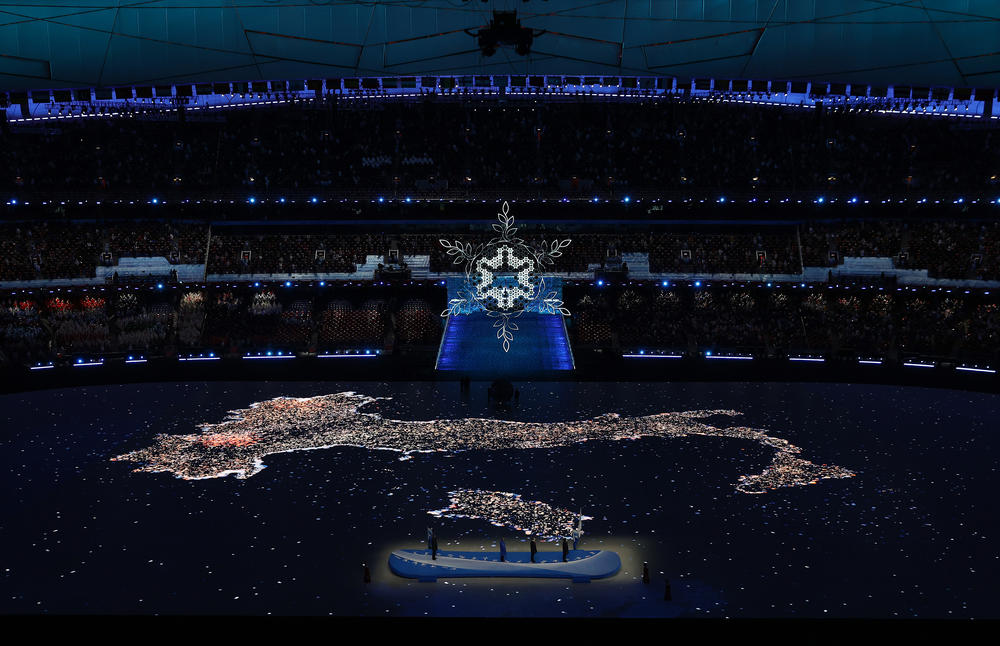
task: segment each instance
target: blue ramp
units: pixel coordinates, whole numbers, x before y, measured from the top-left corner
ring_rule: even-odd
[[[526,313],[511,321],[518,326],[508,352],[504,352],[494,324],[495,320],[480,312],[470,314],[449,316],[439,351],[436,368],[442,371],[459,371],[466,374],[482,374],[492,376],[529,376],[548,372],[574,370],[574,362],[562,315]]]

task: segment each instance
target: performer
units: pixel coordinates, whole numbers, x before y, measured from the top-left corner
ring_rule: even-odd
[[[427,532],[426,536],[427,542],[427,549],[431,549],[432,545],[431,545],[434,534],[432,527],[427,527]]]
[[[535,563],[535,557],[537,550],[537,548],[534,536],[531,536],[530,543],[530,559],[531,563]]]
[[[648,567],[648,563],[644,562],[642,572],[642,581],[645,585],[650,583],[650,576]]]
[[[501,562],[505,562],[507,550],[503,537],[499,538],[500,560]]]
[[[432,560],[436,560],[436,556],[438,549],[438,542],[437,537],[432,534],[431,541]]]
[[[571,537],[573,538],[573,549],[577,551],[579,541],[582,535],[582,508],[578,517],[578,522],[576,526],[571,533]]]
[[[568,543],[564,536],[562,539],[562,558],[563,562],[568,562],[568,554],[569,550]]]

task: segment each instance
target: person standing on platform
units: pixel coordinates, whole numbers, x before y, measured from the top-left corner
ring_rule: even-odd
[[[506,545],[502,536],[499,540],[500,557],[500,561],[505,562],[507,550]]]
[[[537,550],[537,548],[534,536],[531,536],[530,541],[530,562],[535,564],[535,557]]]
[[[564,536],[562,539],[562,558],[563,562],[568,562],[568,555],[569,549],[568,542]]]
[[[432,541],[434,534],[432,527],[427,527],[427,533],[426,537],[427,541],[427,549],[431,549],[432,545]]]
[[[371,574],[369,566],[367,564],[363,564],[363,579],[365,584],[371,583]]]
[[[650,576],[647,562],[644,562],[642,572],[642,581],[645,585],[650,583]]]
[[[436,560],[436,556],[438,549],[438,541],[436,536],[432,534],[431,540],[431,544],[432,560]]]

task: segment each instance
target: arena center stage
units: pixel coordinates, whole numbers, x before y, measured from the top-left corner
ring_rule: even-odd
[[[3,396],[5,481],[10,503],[2,543],[9,560],[2,613],[158,613],[502,616],[913,617],[996,618],[992,581],[992,482],[998,447],[990,426],[1000,410],[996,395],[895,386],[789,383],[518,382],[519,401],[499,408],[487,398],[488,382],[474,382],[465,393],[456,382],[203,382],[96,386]],[[561,559],[560,542],[575,514],[586,515],[580,552],[615,552],[621,559],[620,571],[582,586],[567,579],[447,578],[432,585],[394,575],[388,565],[392,552],[426,550],[425,532],[433,528],[441,554],[470,553],[495,558],[503,538],[511,555],[528,552],[528,531],[537,535],[540,560]],[[641,580],[647,562],[650,584]]]

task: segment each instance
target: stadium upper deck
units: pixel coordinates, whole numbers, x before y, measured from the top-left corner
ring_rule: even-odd
[[[993,201],[1000,190],[1000,160],[995,150],[993,120],[972,112],[969,119],[893,115],[850,102],[818,108],[819,102],[792,107],[679,94],[663,93],[607,102],[582,94],[562,103],[534,98],[511,102],[509,95],[389,100],[381,94],[355,100],[337,95],[276,106],[265,100],[253,108],[196,112],[182,106],[154,114],[133,109],[118,117],[89,113],[91,118],[54,114],[28,124],[8,124],[0,157],[0,188],[10,200],[119,199],[151,201],[153,197],[196,200],[215,196],[281,200],[307,197],[363,199],[533,197],[554,199],[701,198],[735,194],[777,200],[800,195],[874,199],[945,196]]]

